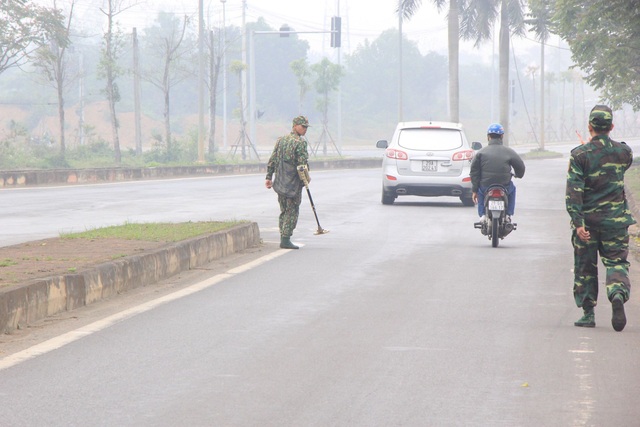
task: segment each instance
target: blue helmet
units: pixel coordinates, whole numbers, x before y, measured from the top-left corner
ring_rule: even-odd
[[[503,135],[504,133],[504,129],[502,125],[498,123],[494,123],[490,125],[487,131],[487,134],[492,134]]]

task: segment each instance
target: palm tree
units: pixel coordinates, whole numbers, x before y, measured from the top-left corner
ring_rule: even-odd
[[[464,6],[465,0],[449,0],[448,23],[448,52],[449,74],[449,110],[450,121],[455,122],[459,122],[459,49],[460,29],[459,8]],[[408,19],[412,17],[422,4],[422,0],[399,0],[399,3],[397,12],[403,17]],[[444,6],[447,0],[432,0],[440,12]]]
[[[551,34],[551,30],[554,2],[547,0],[529,0],[529,4],[530,12],[525,23],[531,27],[540,43],[541,47],[541,55],[540,64],[541,72],[540,76],[541,84],[541,103],[540,142],[540,150],[545,150],[545,121],[544,117],[545,113],[544,99],[545,77],[545,44]]]
[[[500,121],[506,131],[505,145],[508,145],[509,123],[509,78],[510,42],[511,34],[520,35],[524,33],[524,0],[468,0],[467,6],[462,13],[461,29],[462,37],[468,39],[474,39],[477,47],[481,42],[491,38],[493,25],[499,15],[500,18],[499,41],[499,75]]]

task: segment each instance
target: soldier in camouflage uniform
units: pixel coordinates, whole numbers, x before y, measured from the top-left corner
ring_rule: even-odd
[[[293,119],[293,125],[291,133],[278,139],[267,165],[267,172],[265,185],[267,189],[273,188],[278,194],[278,201],[280,206],[279,227],[281,238],[280,248],[288,249],[298,249],[299,247],[291,242],[291,236],[297,224],[302,194],[303,183],[298,174],[297,166],[304,165],[308,167],[308,157],[307,142],[303,137],[310,125],[306,117],[300,116]],[[275,181],[271,181],[275,172]]]
[[[594,308],[597,304],[598,290],[598,273],[597,266],[599,253],[606,270],[606,296],[612,304],[612,325],[615,331],[622,331],[627,323],[623,305],[630,297],[630,283],[628,275],[629,264],[627,260],[629,239],[628,229],[635,221],[628,207],[624,189],[624,174],[631,165],[633,160],[632,150],[623,142],[615,142],[608,136],[613,127],[613,114],[609,107],[597,104],[590,113],[588,126],[591,138],[589,142],[573,149],[570,158],[566,189],[566,208],[570,216],[573,230],[572,239],[574,250],[574,282],[573,291],[576,305],[583,308],[584,316],[573,324],[582,327],[595,327]]]

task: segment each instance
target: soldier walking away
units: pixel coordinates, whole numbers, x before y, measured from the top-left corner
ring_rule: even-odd
[[[308,153],[307,142],[303,137],[310,126],[307,117],[299,116],[293,119],[291,133],[278,139],[268,162],[265,185],[267,189],[273,188],[278,195],[278,201],[280,206],[279,227],[281,238],[280,248],[289,249],[298,249],[299,247],[291,242],[291,237],[297,224],[302,195],[303,182],[300,178],[297,167],[302,166],[308,167]],[[275,180],[272,179],[275,172]]]
[[[598,252],[606,271],[606,295],[612,305],[612,325],[615,331],[622,331],[627,323],[623,304],[630,298],[629,264],[627,260],[629,243],[628,227],[636,222],[629,210],[624,190],[624,174],[632,164],[633,158],[632,150],[623,142],[613,141],[608,135],[614,127],[612,110],[606,105],[597,105],[590,111],[588,127],[591,137],[590,141],[573,149],[570,156],[566,187],[566,209],[571,218],[572,234],[572,243],[574,250],[574,279],[573,292],[576,304],[583,309],[584,315],[573,324],[580,327],[596,327],[594,309],[597,304],[598,292]]]

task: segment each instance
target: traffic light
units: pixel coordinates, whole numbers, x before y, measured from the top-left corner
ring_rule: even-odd
[[[331,20],[331,47],[337,48],[341,47],[341,17],[337,16],[333,16]]]
[[[291,29],[287,24],[283,24],[280,28],[279,33],[280,31],[280,37],[284,38],[288,38],[291,31]]]

